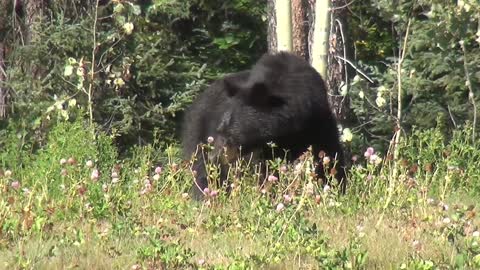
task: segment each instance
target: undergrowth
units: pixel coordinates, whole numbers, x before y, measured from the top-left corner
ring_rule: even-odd
[[[86,128],[81,120],[60,122],[49,132],[45,146],[34,150],[28,147],[20,147],[22,136],[7,137],[0,167],[0,269],[62,269],[69,268],[92,269],[456,269],[474,269],[480,267],[479,227],[480,221],[477,215],[480,181],[480,149],[477,143],[470,143],[471,129],[457,130],[447,141],[438,130],[414,131],[401,145],[401,158],[397,163],[399,175],[391,176],[394,163],[387,154],[378,153],[371,147],[353,157],[346,195],[339,195],[336,188],[322,185],[313,176],[313,155],[308,151],[292,165],[279,158],[271,162],[271,168],[279,173],[268,176],[262,186],[256,185],[259,175],[242,160],[233,165],[228,182],[221,186],[210,185],[202,201],[193,201],[188,194],[193,178],[188,162],[182,161],[175,145],[161,150],[157,143],[132,149],[130,157],[120,160],[110,137]],[[209,164],[212,180],[218,175],[216,167]],[[324,159],[320,162],[332,164],[334,160]]]

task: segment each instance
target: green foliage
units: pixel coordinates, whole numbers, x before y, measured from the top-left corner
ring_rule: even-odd
[[[231,190],[228,194],[223,187],[210,186],[211,192],[200,201],[192,201],[186,192],[192,182],[192,173],[187,165],[180,163],[178,147],[163,148],[158,141],[153,144],[135,147],[130,158],[119,161],[110,137],[98,133],[93,141],[91,130],[79,119],[66,121],[59,119],[54,122],[44,145],[16,168],[2,166],[0,177],[0,257],[7,267],[51,267],[59,260],[58,267],[65,267],[66,262],[81,254],[87,258],[75,262],[80,266],[128,257],[128,267],[165,268],[242,269],[277,267],[283,268],[362,269],[399,267],[403,269],[478,268],[479,217],[475,214],[478,207],[480,170],[475,165],[480,157],[480,148],[469,140],[472,129],[454,131],[451,141],[446,139],[440,130],[415,131],[401,146],[402,159],[399,163],[399,178],[391,178],[392,162],[370,149],[368,159],[358,158],[350,172],[347,194],[339,197],[335,187],[325,188],[312,177],[313,157],[309,152],[294,165],[279,159],[271,164],[273,170],[280,169],[279,179],[268,181],[261,187],[256,186],[258,176],[246,162],[239,162],[234,169],[243,172],[240,180],[233,171],[230,175]],[[51,248],[41,249],[23,245],[33,240]],[[385,207],[385,201],[390,193],[390,180],[395,182],[392,200]]]
[[[176,136],[182,112],[198,92],[205,88],[210,81],[226,73],[244,68],[255,60],[266,48],[265,40],[266,30],[262,18],[265,8],[254,1],[239,0],[227,3],[220,1],[148,1],[138,4],[134,1],[113,2],[98,9],[98,18],[96,22],[94,6],[74,1],[62,1],[51,5],[51,20],[45,20],[38,34],[38,43],[25,45],[15,44],[14,50],[8,55],[7,82],[12,94],[13,115],[9,117],[14,121],[21,121],[29,138],[35,133],[44,133],[48,128],[41,123],[50,113],[49,108],[52,104],[65,106],[72,100],[86,112],[92,105],[94,121],[105,131],[115,137],[120,149],[124,150],[133,144],[152,142],[154,128],[164,144],[171,143]]]
[[[427,178],[432,177],[430,181],[423,185],[433,189],[443,189],[452,186],[456,189],[463,189],[467,192],[480,193],[480,172],[477,165],[480,160],[479,146],[478,141],[471,143],[471,136],[473,131],[471,127],[466,127],[463,131],[455,130],[451,138],[447,139],[439,130],[425,131],[420,132],[417,129],[405,144],[401,155],[405,158],[405,167],[412,172],[412,176],[416,177],[419,174]]]
[[[150,260],[154,263],[155,267],[164,268],[180,268],[191,267],[195,265],[191,261],[194,254],[191,250],[185,248],[179,243],[167,243],[161,239],[162,235],[162,231],[157,230],[153,228],[151,229],[147,229],[145,235],[148,239],[149,245],[141,247],[138,251],[138,256],[140,260]]]
[[[443,134],[449,134],[453,127],[460,127],[474,120],[474,108],[472,100],[478,103],[479,99],[475,93],[469,98],[469,85],[474,89],[478,88],[480,81],[480,49],[479,45],[480,39],[478,25],[480,6],[478,1],[407,1],[394,2],[377,0],[353,4],[354,15],[350,19],[353,26],[350,33],[356,41],[355,48],[359,67],[375,80],[374,86],[359,77],[352,83],[350,95],[353,111],[361,126],[354,131],[361,131],[363,137],[372,143],[383,144],[378,138],[388,141],[393,129],[397,113],[398,80],[397,67],[399,52],[403,47],[409,23],[408,36],[405,49],[405,57],[401,67],[402,111],[402,127],[409,131],[414,126],[420,129],[439,127]],[[466,47],[464,53],[461,43]],[[470,77],[467,81],[467,71]]]
[[[264,3],[250,0],[138,1],[113,1],[97,10],[99,19],[94,21],[92,1],[63,0],[52,3],[50,21],[45,21],[36,44],[19,45],[14,32],[4,33],[7,41],[15,46],[8,56],[8,86],[11,91],[13,108],[9,121],[0,122],[0,258],[6,268],[39,268],[104,267],[130,268],[255,269],[259,268],[390,269],[478,268],[480,264],[478,202],[480,191],[480,146],[472,139],[478,130],[472,127],[473,113],[466,83],[464,58],[473,89],[479,85],[478,2],[458,0],[456,4],[443,1],[354,1],[349,6],[355,14],[351,19],[358,66],[377,82],[372,86],[357,75],[350,87],[351,104],[360,126],[352,129],[361,133],[349,143],[357,157],[350,171],[347,195],[339,196],[335,187],[325,187],[312,176],[314,165],[312,153],[308,153],[294,164],[288,164],[280,157],[268,163],[270,171],[279,171],[279,178],[257,186],[259,175],[244,161],[237,162],[224,186],[216,186],[219,169],[215,164],[207,164],[211,190],[200,202],[192,201],[187,193],[193,181],[193,175],[173,139],[183,110],[208,82],[225,73],[246,68],[265,51]],[[390,153],[382,153],[393,131],[396,112],[398,50],[402,45],[410,19],[410,27],[402,73],[403,126],[408,134],[400,146],[400,160],[392,162]],[[96,125],[85,124],[85,116],[92,105]],[[123,150],[129,148],[129,156],[120,158],[114,142]],[[365,152],[365,144],[375,147]],[[391,176],[395,166],[398,175]]]
[[[23,129],[16,123],[12,123],[4,129],[0,131],[0,146],[2,150],[0,153],[0,160],[2,167],[8,167],[14,169],[21,167],[25,160],[28,160],[30,152],[33,142],[25,136],[27,132]]]

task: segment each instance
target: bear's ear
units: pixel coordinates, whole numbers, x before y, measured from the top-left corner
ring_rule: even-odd
[[[233,81],[233,79],[227,77],[227,78],[224,79],[224,88],[228,96],[231,97],[235,96],[239,91],[240,87]]]

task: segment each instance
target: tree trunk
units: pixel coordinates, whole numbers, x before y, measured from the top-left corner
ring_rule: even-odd
[[[5,83],[6,82],[5,59],[5,38],[6,40],[5,34],[7,30],[8,10],[8,6],[9,0],[0,0],[0,119],[6,118],[7,114],[6,114],[8,90]]]
[[[350,59],[349,54],[347,37],[345,35],[347,31],[346,19],[347,13],[347,9],[345,8],[346,2],[345,0],[332,0],[332,8],[330,14],[330,32],[328,56],[328,65],[327,86],[330,91],[330,102],[337,118],[341,122],[345,122],[349,116],[349,104],[346,95],[348,91],[347,84],[350,79],[348,65],[344,59]]]
[[[330,10],[330,0],[316,0],[316,2],[314,5],[314,16],[315,18],[313,28],[313,43],[311,47],[311,63],[314,68],[318,71],[325,81],[327,78],[328,54],[329,36]]]
[[[267,18],[268,22],[267,31],[268,53],[272,53],[277,51],[277,42],[276,27],[277,21],[276,23],[275,8],[275,0],[268,0],[267,5]]]
[[[24,2],[25,14],[25,24],[26,28],[25,33],[25,40],[26,44],[35,43],[38,39],[38,32],[41,26],[44,15],[45,8],[48,6],[46,0],[27,0]]]
[[[296,55],[300,56],[306,60],[309,61],[308,52],[308,37],[307,33],[308,29],[308,24],[306,12],[306,1],[302,0],[292,0],[292,23],[293,51]]]
[[[277,51],[292,51],[292,8],[290,0],[275,0],[275,9],[276,23],[277,45]]]
[[[0,0],[0,41],[3,41],[5,37],[5,35],[7,28],[8,9],[8,2],[9,4],[10,0]]]
[[[4,43],[0,41],[0,119],[6,118],[7,117],[6,110],[7,106],[7,102],[8,90],[5,84],[6,80],[5,63],[4,59],[5,55],[5,50]]]

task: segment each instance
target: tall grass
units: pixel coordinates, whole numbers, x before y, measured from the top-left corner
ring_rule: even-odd
[[[414,269],[461,268],[472,269],[480,267],[479,229],[480,221],[476,215],[480,189],[480,148],[469,140],[471,129],[457,130],[447,140],[437,130],[415,131],[400,146],[401,159],[397,165],[400,170],[394,190],[389,190],[392,162],[387,156],[367,147],[357,155],[349,172],[349,183],[346,195],[339,195],[336,188],[322,185],[312,175],[314,163],[312,154],[308,152],[294,164],[287,164],[280,158],[270,163],[272,171],[278,170],[278,177],[267,177],[264,186],[257,185],[259,175],[244,161],[239,161],[232,167],[228,182],[223,186],[212,186],[202,201],[193,201],[187,192],[194,179],[187,163],[181,160],[176,146],[160,149],[154,144],[132,149],[130,157],[120,160],[109,137],[99,132],[93,141],[89,131],[80,121],[59,123],[49,134],[45,146],[18,159],[19,153],[8,149],[4,152],[0,174],[0,269],[62,269],[76,267],[83,269],[366,269]],[[219,174],[214,164],[209,164],[212,178]],[[9,146],[15,146],[19,137],[11,136]],[[230,185],[231,191],[226,193],[226,185]]]

